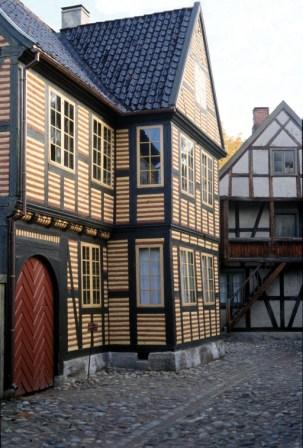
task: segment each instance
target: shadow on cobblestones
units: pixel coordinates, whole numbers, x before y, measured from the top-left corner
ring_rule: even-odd
[[[107,447],[146,447],[222,447],[226,448],[247,447],[263,447],[302,448],[302,341],[298,339],[276,339],[268,337],[242,341],[237,336],[226,338],[226,356],[222,359],[200,367],[183,371],[179,373],[117,370],[103,371],[88,381],[70,383],[27,397],[2,403],[2,447],[53,447],[57,448],[102,446]]]

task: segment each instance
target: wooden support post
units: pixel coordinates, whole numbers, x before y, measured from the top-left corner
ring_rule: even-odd
[[[224,259],[227,259],[229,256],[229,234],[228,230],[229,212],[229,201],[225,199],[223,202],[223,212],[222,221],[223,241],[223,251]]]
[[[5,333],[4,335],[5,329],[5,314],[4,316],[5,309],[4,304],[5,298],[5,294],[6,276],[0,276],[0,400],[3,396],[4,388],[4,339]]]

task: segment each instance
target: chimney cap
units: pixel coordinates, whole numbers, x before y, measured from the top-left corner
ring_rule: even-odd
[[[73,5],[69,6],[61,7],[61,10],[65,11],[66,10],[71,10],[79,8],[81,8],[88,14],[90,14],[90,12],[86,7],[81,4],[76,4],[78,5]]]

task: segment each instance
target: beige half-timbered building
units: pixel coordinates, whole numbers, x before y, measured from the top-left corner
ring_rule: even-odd
[[[111,362],[119,365],[149,358],[153,353],[174,353],[180,349],[193,347],[220,336],[219,282],[218,276],[219,228],[218,159],[225,154],[203,21],[200,6],[137,17],[98,23],[89,23],[89,13],[82,5],[62,9],[62,30],[55,33],[18,0],[0,0],[0,243],[2,256],[0,262],[1,304],[5,309],[4,331],[5,345],[1,360],[4,365],[4,389],[15,388],[18,395],[53,385],[54,376],[74,374],[87,368],[89,356],[91,369],[95,370]]]
[[[286,103],[282,102],[270,115],[268,108],[255,108],[253,112],[254,121],[252,135],[223,167],[220,172],[221,227],[221,283],[222,323],[235,331],[266,331],[295,332],[302,331],[303,264],[302,151],[302,121]]]

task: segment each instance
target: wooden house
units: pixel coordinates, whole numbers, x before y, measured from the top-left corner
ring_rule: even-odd
[[[268,108],[255,108],[253,112],[254,121],[252,135],[220,170],[221,232],[221,268],[220,281],[221,285],[222,323],[230,329],[245,331],[302,331],[303,269],[303,236],[302,169],[302,121],[286,103],[282,102],[269,116]]]
[[[0,305],[5,308],[4,330],[4,389],[14,387],[17,394],[41,389],[53,384],[54,376],[72,374],[89,366],[95,370],[114,360],[122,365],[124,360],[148,358],[151,353],[172,353],[218,337],[220,332],[218,269],[219,229],[218,159],[225,155],[205,32],[200,6],[137,17],[89,24],[89,13],[82,5],[62,9],[62,29],[58,34],[52,30],[18,0],[0,0],[0,248]]]

